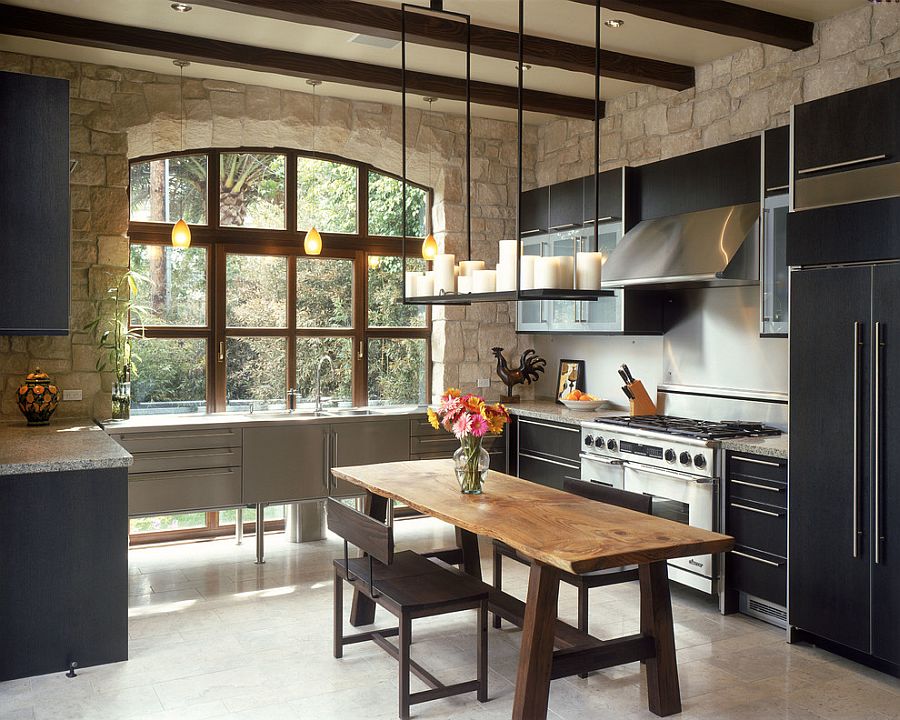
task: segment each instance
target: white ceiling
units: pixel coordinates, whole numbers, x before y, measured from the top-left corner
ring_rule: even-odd
[[[189,13],[176,13],[170,9],[171,0],[5,0],[11,4],[109,22],[161,30],[252,45],[389,66],[400,67],[400,47],[382,48],[349,42],[355,35],[343,31],[227,12],[198,5]],[[603,48],[689,65],[703,64],[749,45],[748,41],[629,15],[603,12],[626,21],[623,27],[614,30],[605,28],[600,42]],[[593,46],[593,7],[565,0],[525,0],[525,33]],[[0,49],[166,73],[175,72],[169,59],[0,35]],[[518,0],[445,0],[445,9],[469,13],[473,23],[518,31]],[[861,0],[736,0],[741,4],[810,20],[824,19],[865,2]],[[589,75],[536,66],[525,73],[525,87],[587,98],[593,97],[593,81]],[[304,91],[309,91],[303,79],[197,63],[185,70],[185,76],[204,77]],[[465,75],[464,55],[457,51],[409,45],[407,50],[408,66],[413,70],[460,77]],[[517,78],[513,61],[472,56],[472,79],[514,86]],[[322,94],[350,99],[399,104],[399,93],[328,82],[319,89]],[[635,84],[609,79],[601,81],[601,95],[607,99],[635,89]],[[473,106],[475,115],[508,119],[514,118],[514,110]],[[434,109],[461,113],[463,104],[442,100]],[[377,4],[399,7],[401,0],[376,0]],[[528,115],[527,121],[545,122],[547,115]],[[411,98],[411,102],[424,106],[420,98]]]

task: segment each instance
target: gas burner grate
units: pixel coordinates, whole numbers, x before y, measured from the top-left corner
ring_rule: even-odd
[[[735,421],[709,421],[673,416],[649,415],[647,416],[618,416],[597,418],[597,422],[628,428],[657,432],[668,435],[707,440],[719,440],[740,437],[756,437],[781,435],[781,430],[755,422]]]

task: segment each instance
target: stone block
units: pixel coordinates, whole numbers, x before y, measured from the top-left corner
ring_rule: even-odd
[[[767,128],[770,114],[769,109],[769,90],[760,90],[744,97],[737,111],[731,116],[731,131],[734,136],[743,135]]]
[[[29,55],[6,52],[0,52],[0,69],[10,72],[14,72],[27,73],[31,71],[33,58]]]
[[[94,130],[90,132],[90,146],[93,153],[104,155],[113,154],[121,154],[123,157],[127,152],[127,136],[123,133],[107,133]]]
[[[81,79],[79,89],[79,96],[84,99],[97,101],[101,103],[107,104],[112,101],[112,96],[116,89],[115,82],[108,80],[100,80],[85,77]]]
[[[31,73],[44,76],[63,78],[71,80],[75,80],[78,76],[78,71],[75,65],[66,61],[53,58],[39,57],[34,57],[31,66]]]
[[[703,94],[697,97],[694,103],[693,120],[695,126],[702,127],[709,125],[716,120],[724,117],[730,114],[731,108],[730,97],[727,91],[723,89],[716,89]]]
[[[642,136],[644,132],[643,112],[639,110],[632,110],[627,112],[623,116],[623,137],[625,141],[630,141]]]
[[[859,49],[870,44],[872,31],[872,9],[871,5],[867,5],[841,14],[823,22],[818,25],[818,44],[820,48],[822,62]]]
[[[66,359],[71,356],[71,349],[69,337],[40,336],[38,337],[29,337],[26,341],[28,352],[31,356],[37,358]]]
[[[244,117],[245,113],[245,97],[243,93],[216,90],[210,91],[209,98],[212,114],[215,119],[224,118],[240,119]]]
[[[77,241],[73,240],[71,243],[71,254],[72,262],[76,262],[88,264],[93,264],[97,262],[97,243],[92,239],[87,241]]]
[[[91,228],[100,233],[125,233],[128,227],[129,215],[128,197],[125,188],[93,187],[91,191]]]
[[[115,93],[112,98],[112,103],[119,120],[120,128],[124,129],[149,122],[150,118],[150,114],[147,106],[147,102],[143,94],[123,93]]]
[[[647,106],[644,110],[644,133],[647,135],[662,135],[667,134],[668,130],[667,119],[667,107],[662,102]]]
[[[687,102],[673,107],[669,107],[666,114],[667,130],[666,134],[680,132],[688,129],[692,126],[694,106],[693,103]]]
[[[823,62],[809,69],[804,78],[804,98],[806,102],[842,92],[863,85],[866,81],[868,73],[868,68],[856,61],[852,55],[845,55],[835,59]]]
[[[739,77],[760,69],[764,66],[765,60],[764,50],[762,44],[754,44],[739,51],[733,55],[731,71],[734,78]]]
[[[662,157],[666,158],[685,154],[700,149],[701,143],[701,132],[700,128],[694,128],[690,130],[662,137],[660,152]]]
[[[280,118],[282,113],[281,102],[281,93],[279,89],[257,86],[249,86],[246,91],[246,109],[248,117],[263,120],[275,120]]]
[[[98,255],[97,262],[102,265],[115,266],[126,268],[129,266],[129,243],[127,237],[119,235],[100,235],[97,241]]]
[[[92,130],[100,131],[110,133],[120,132],[122,128],[119,117],[115,111],[109,105],[110,109],[100,107],[94,110],[85,116],[84,125]]]

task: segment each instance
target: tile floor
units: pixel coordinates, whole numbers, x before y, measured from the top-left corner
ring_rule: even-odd
[[[82,670],[74,681],[58,674],[0,683],[0,720],[117,720],[256,720],[357,718],[388,720],[397,716],[397,665],[372,643],[348,647],[342,660],[331,658],[331,560],[343,550],[336,538],[296,546],[279,534],[267,536],[267,564],[255,566],[253,537],[239,548],[230,540],[132,550],[130,554],[130,661]],[[794,720],[882,720],[900,717],[900,682],[808,646],[787,645],[782,631],[743,616],[722,617],[705,601],[675,588],[673,598],[684,720],[737,720],[787,718]],[[572,678],[551,683],[550,717],[555,720],[655,718],[646,710],[644,682],[639,663],[592,674],[588,680]],[[504,631],[490,631],[490,702],[480,705],[471,694],[412,707],[414,718],[497,720],[510,717],[519,639],[519,632],[504,624]],[[447,683],[474,677],[474,615],[468,613],[414,623],[413,657]],[[591,591],[591,631],[598,636],[624,635],[638,630],[638,586],[634,583]],[[397,546],[424,549],[452,544],[452,528],[432,519],[401,521],[397,526]],[[525,569],[506,562],[505,587],[522,598],[527,577]],[[562,586],[560,616],[575,622],[575,595],[573,589]],[[393,619],[379,610],[377,621],[387,627]],[[485,577],[489,577],[489,553],[483,550]]]

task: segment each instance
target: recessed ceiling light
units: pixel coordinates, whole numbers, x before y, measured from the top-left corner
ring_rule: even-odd
[[[176,2],[172,3],[170,7],[175,11],[181,13],[185,13],[190,11],[194,8],[190,5],[185,3]]]
[[[624,25],[625,21],[621,19],[609,19],[604,21],[604,25],[608,27],[613,29],[618,28]]]

